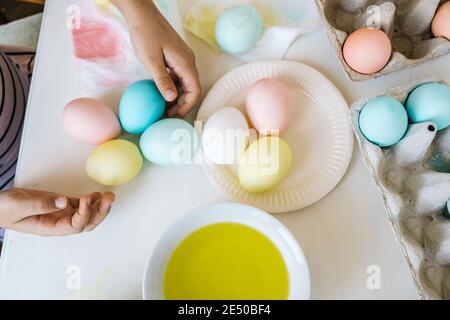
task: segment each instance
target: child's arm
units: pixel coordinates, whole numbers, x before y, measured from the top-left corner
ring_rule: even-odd
[[[10,189],[0,193],[0,227],[26,233],[29,233],[42,236],[59,236],[91,231],[103,221],[109,213],[115,197],[113,193],[93,193],[79,198],[70,198],[56,194],[42,191],[19,189]]]
[[[168,112],[169,116],[179,115],[184,116],[195,106],[201,94],[201,90],[198,73],[196,68],[194,55],[190,49],[172,28],[155,6],[152,0],[111,0],[115,6],[119,9],[127,22],[130,31],[131,41],[138,57],[152,75],[160,91],[168,102],[172,102]],[[177,88],[175,82],[179,81],[182,93]]]

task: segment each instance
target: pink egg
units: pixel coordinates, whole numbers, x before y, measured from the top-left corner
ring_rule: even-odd
[[[352,33],[345,42],[343,48],[343,53],[346,63],[354,70],[363,74],[370,74],[378,72],[386,66],[390,59],[392,51],[392,47],[390,39],[382,30],[371,28],[362,28]]]
[[[293,112],[293,104],[290,96],[289,91],[283,83],[275,79],[267,78],[258,81],[249,89],[246,101],[246,108],[248,116],[254,128],[258,130],[262,134],[268,134],[272,131],[277,130],[281,131],[285,129],[289,123]]]
[[[450,1],[445,3],[438,9],[436,14],[432,22],[432,32],[435,37],[443,37],[447,39],[448,40],[450,40]]]
[[[121,127],[118,119],[114,112],[105,104],[97,100],[89,98],[80,98],[72,101],[65,106],[63,113],[63,123],[64,127],[69,134],[77,140],[83,143],[95,145],[101,144],[107,141],[115,138],[121,134]]]

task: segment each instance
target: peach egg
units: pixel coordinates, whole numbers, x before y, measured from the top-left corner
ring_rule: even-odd
[[[343,55],[346,62],[353,70],[363,74],[370,74],[378,72],[386,66],[390,59],[392,51],[392,47],[390,39],[382,30],[371,28],[362,28],[352,33],[346,40],[343,47]]]
[[[443,37],[447,39],[448,40],[450,40],[450,1],[445,3],[438,9],[436,14],[432,22],[432,32],[435,37]]]
[[[293,110],[293,103],[290,96],[288,88],[281,82],[272,78],[267,78],[258,81],[248,90],[246,101],[246,108],[248,116],[253,126],[262,134],[268,134],[274,131],[281,131],[286,128],[291,118]]]
[[[77,140],[83,143],[94,145],[98,145],[115,138],[121,134],[121,127],[117,117],[113,111],[105,104],[97,100],[89,98],[80,98],[69,102],[65,107],[63,113],[63,124],[66,131]]]

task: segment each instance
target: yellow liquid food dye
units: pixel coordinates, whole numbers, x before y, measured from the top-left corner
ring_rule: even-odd
[[[172,300],[195,300],[199,299],[211,300],[232,299],[236,300],[249,299],[261,300],[270,299],[287,299],[289,290],[289,278],[287,269],[281,254],[273,242],[260,232],[254,229],[238,223],[218,223],[201,228],[192,233],[177,246],[168,262],[164,280],[164,298]]]

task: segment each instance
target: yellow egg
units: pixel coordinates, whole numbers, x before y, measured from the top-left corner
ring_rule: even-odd
[[[278,137],[264,137],[252,143],[241,158],[239,169],[239,179],[242,186],[247,190],[251,192],[262,192],[270,190],[279,184],[290,172],[292,161],[292,153],[288,144],[283,140]]]
[[[114,186],[124,184],[128,182],[138,175],[142,168],[143,162],[142,156],[138,148],[131,142],[124,140],[111,140],[99,146],[92,152],[87,161],[86,166],[87,175],[93,180],[101,184],[109,186]]]

